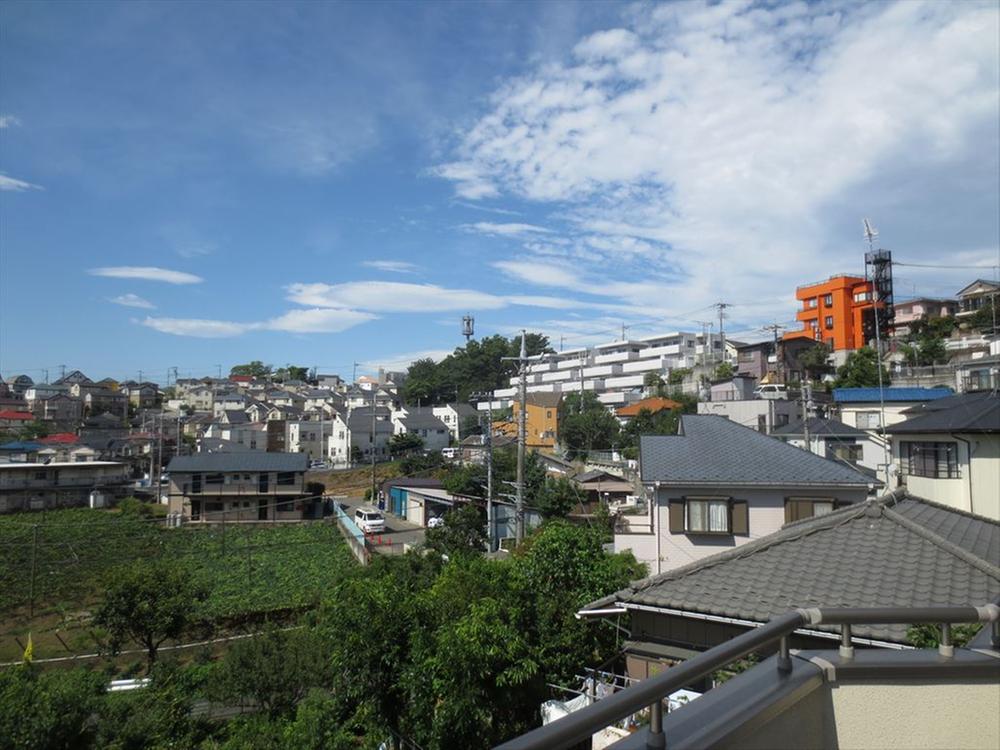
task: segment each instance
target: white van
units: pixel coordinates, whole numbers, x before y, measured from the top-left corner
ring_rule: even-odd
[[[754,392],[754,397],[762,399],[788,399],[788,393],[786,385],[782,384],[766,384],[757,387]]]
[[[354,519],[357,526],[366,534],[381,533],[385,531],[385,519],[382,512],[370,506],[362,506],[356,510]]]

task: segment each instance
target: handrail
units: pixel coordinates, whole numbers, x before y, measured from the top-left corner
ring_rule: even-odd
[[[900,608],[820,608],[798,609],[787,613],[622,691],[498,746],[497,750],[560,750],[585,740],[606,727],[647,708],[652,709],[647,747],[664,747],[662,731],[662,700],[671,693],[766,645],[780,641],[778,667],[783,672],[791,671],[787,636],[804,625],[842,624],[842,654],[847,657],[850,650],[850,624],[889,624],[930,622],[942,624],[942,656],[951,656],[950,623],[994,622],[994,644],[997,648],[996,624],[1000,622],[1000,608],[995,604],[980,606]]]

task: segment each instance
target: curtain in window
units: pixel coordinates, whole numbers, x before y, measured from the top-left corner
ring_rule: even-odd
[[[724,501],[714,501],[710,503],[710,530],[722,532],[728,531],[728,503]]]
[[[691,531],[705,531],[709,530],[709,523],[708,504],[704,502],[692,501],[687,502],[688,520],[688,529]]]

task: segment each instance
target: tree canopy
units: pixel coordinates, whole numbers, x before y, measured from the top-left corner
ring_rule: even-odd
[[[874,349],[866,346],[848,354],[847,362],[837,370],[837,378],[833,387],[877,387],[879,383],[879,369],[878,356]],[[888,371],[882,366],[882,384],[888,386],[890,382]]]
[[[619,422],[598,399],[597,395],[591,390],[581,393],[572,393],[564,397],[560,414],[559,436],[572,458],[586,455],[592,450],[610,450],[616,445],[619,435]]]
[[[230,375],[260,377],[264,377],[268,375],[272,372],[272,366],[264,364],[261,360],[254,360],[248,363],[236,365],[231,368]]]
[[[418,360],[412,363],[407,372],[407,379],[402,389],[403,398],[407,404],[433,405],[457,401],[466,402],[473,392],[490,391],[507,386],[510,377],[517,373],[517,363],[503,358],[518,356],[520,349],[520,337],[507,338],[499,335],[495,335],[477,340],[473,339],[437,363],[428,358]],[[547,336],[530,332],[526,338],[526,349],[529,356],[552,351]]]

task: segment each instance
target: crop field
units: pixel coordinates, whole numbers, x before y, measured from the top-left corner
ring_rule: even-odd
[[[163,519],[103,510],[71,509],[40,513],[0,516],[0,662],[17,657],[28,633],[32,633],[37,658],[95,649],[89,630],[89,613],[100,598],[103,578],[117,565],[140,565],[151,558],[167,558],[188,569],[210,592],[197,615],[206,622],[231,625],[267,613],[308,607],[318,602],[325,591],[356,564],[333,521],[318,521],[299,524],[232,524],[201,527],[166,528]]]

